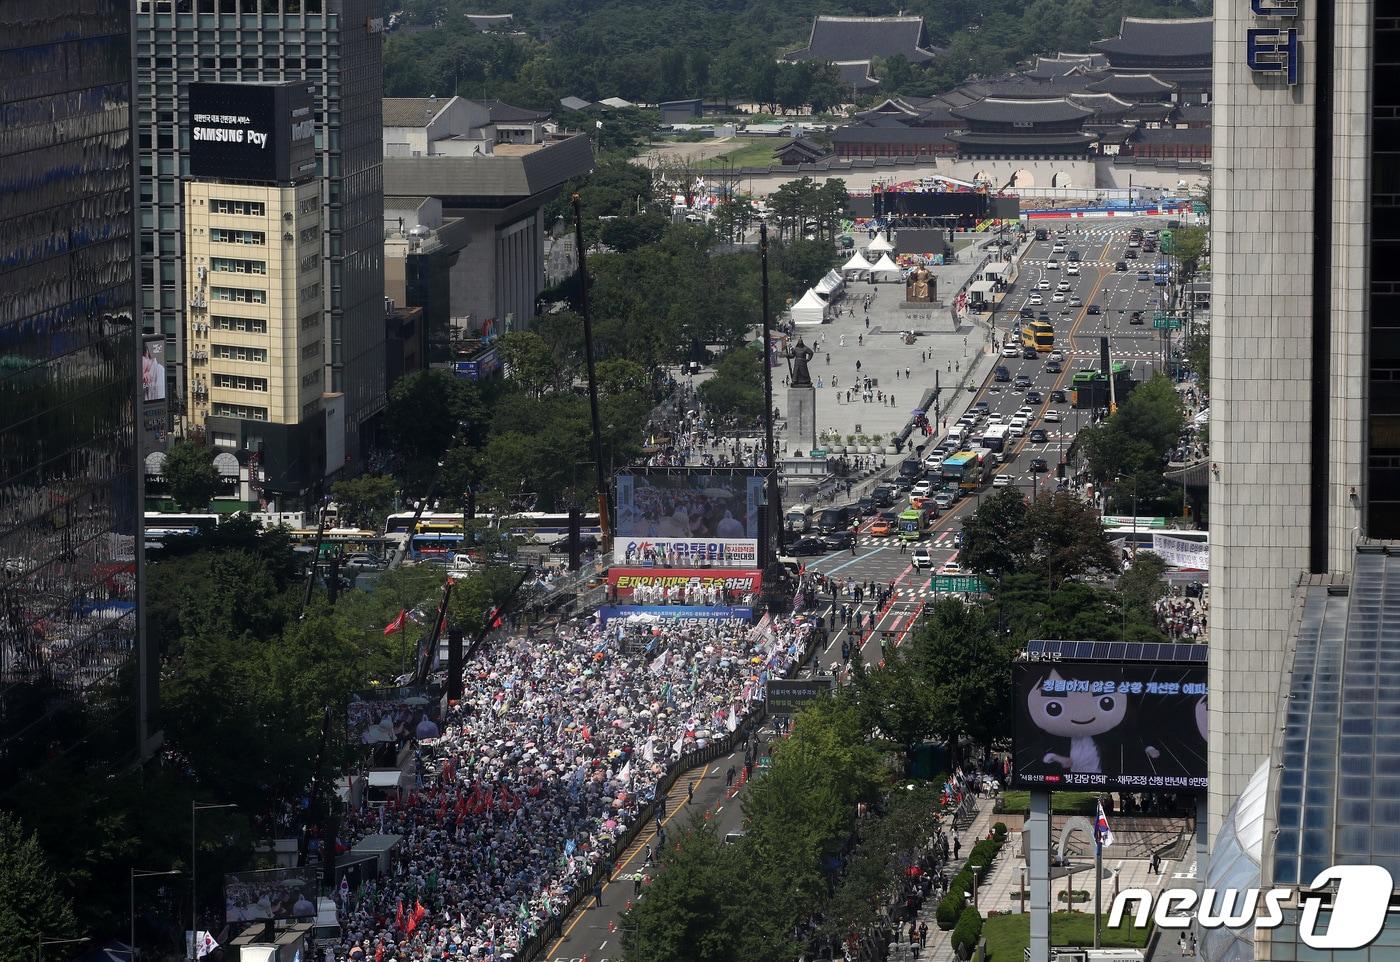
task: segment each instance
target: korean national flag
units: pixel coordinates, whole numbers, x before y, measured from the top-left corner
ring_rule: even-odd
[[[1096,806],[1096,815],[1094,827],[1095,838],[1100,846],[1105,848],[1113,845],[1113,835],[1103,809],[1102,803],[1098,802]]]

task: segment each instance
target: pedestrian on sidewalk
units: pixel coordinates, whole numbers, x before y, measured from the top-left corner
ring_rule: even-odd
[[[726,774],[726,788],[732,787],[736,775],[736,771],[735,767],[731,765]]]
[[[599,907],[602,906],[602,893],[603,887],[601,879],[599,879],[594,881],[594,887],[595,907]]]
[[[920,923],[919,930],[920,947],[925,947],[927,943],[928,933],[928,928],[926,920]]]
[[[953,841],[953,857],[956,862],[960,857],[961,841],[955,834]]]
[[[693,780],[689,782],[687,787],[688,799],[687,798],[688,803],[693,803],[694,787],[694,782]]]
[[[1153,875],[1160,875],[1160,862],[1158,853],[1154,850],[1152,854],[1150,866]]]

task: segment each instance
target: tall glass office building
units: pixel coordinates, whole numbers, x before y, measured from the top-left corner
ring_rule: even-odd
[[[139,607],[141,517],[137,417],[141,394],[141,330],[135,307],[135,232],[129,0],[6,0],[0,4],[0,390],[0,781],[77,731],[60,720],[79,708],[108,728],[131,733],[132,754],[145,742],[156,664],[141,651]]]

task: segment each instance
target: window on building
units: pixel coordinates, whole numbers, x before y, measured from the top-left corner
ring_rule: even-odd
[[[300,295],[302,300],[311,300],[319,298],[321,293],[321,287],[320,283],[315,283],[301,289]]]
[[[267,275],[266,261],[236,258],[213,257],[211,261],[211,269],[216,272],[244,274]]]
[[[215,315],[210,318],[212,329],[244,333],[267,334],[267,321],[263,319],[231,317],[227,316]]]
[[[300,271],[305,272],[320,269],[320,252],[313,252],[302,258],[300,265]]]
[[[214,416],[230,417],[244,420],[263,421],[268,421],[268,412],[266,407],[259,407],[221,402],[216,402],[212,405],[211,412]]]
[[[237,449],[237,436],[231,433],[215,431],[211,433],[213,446],[223,448]]]
[[[322,352],[322,342],[318,340],[303,347],[301,351],[301,356],[303,360],[319,357]]]
[[[265,393],[268,389],[268,379],[241,375],[215,373],[211,375],[213,387],[223,389],[239,390],[261,392]]]
[[[268,354],[267,349],[234,345],[215,344],[211,348],[213,356],[218,359],[266,363]]]
[[[311,242],[317,240],[320,234],[320,230],[319,225],[312,225],[302,229],[299,234],[300,242],[305,243]]]
[[[233,200],[218,198],[211,198],[209,202],[210,213],[261,217],[266,215],[265,203],[253,201]]]
[[[306,315],[302,318],[300,324],[302,330],[307,330],[320,327],[322,322],[322,315],[318,312]]]
[[[322,377],[322,369],[319,367],[302,377],[301,382],[303,387],[309,387],[321,383]]]
[[[266,303],[266,294],[264,290],[242,288],[220,287],[211,287],[211,300],[260,304]]]
[[[214,227],[210,229],[209,238],[212,243],[228,243],[258,246],[266,246],[266,235],[264,231],[240,230]]]

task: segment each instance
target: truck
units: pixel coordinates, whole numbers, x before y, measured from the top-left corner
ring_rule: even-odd
[[[898,519],[898,535],[901,541],[916,542],[922,539],[927,533],[936,514],[936,507],[931,502],[924,504],[920,507],[907,509],[901,513]]]

